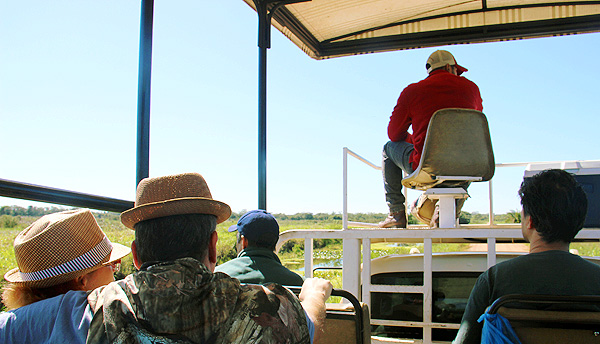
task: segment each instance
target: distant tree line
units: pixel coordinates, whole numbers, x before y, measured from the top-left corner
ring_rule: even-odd
[[[14,206],[4,206],[0,207],[0,215],[21,216],[37,216],[37,217],[65,210],[65,208],[52,206],[53,207],[35,207],[31,206],[27,207]]]
[[[19,216],[32,216],[37,217],[65,210],[67,208],[54,206],[50,207],[22,207],[21,206],[4,206],[0,207],[0,215]],[[318,213],[302,212],[290,215],[279,213],[273,214],[278,221],[342,221],[342,213]],[[373,223],[379,222],[388,215],[385,213],[352,213],[347,215],[350,221]],[[487,223],[489,218],[489,214],[481,214],[477,212],[470,213],[462,211],[460,215],[460,223],[467,224],[469,223],[474,224]],[[495,214],[495,221],[501,223],[517,223],[521,221],[520,212],[516,211],[511,211],[505,214]],[[243,210],[239,212],[233,212],[230,219],[236,221],[248,211]],[[98,216],[117,217],[117,214],[106,213]],[[409,223],[416,223],[416,219],[409,215]]]

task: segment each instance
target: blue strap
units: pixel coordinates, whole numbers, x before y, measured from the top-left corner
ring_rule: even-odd
[[[521,343],[510,323],[506,318],[498,314],[483,313],[478,320],[479,323],[483,322],[483,325],[481,341],[482,344],[521,344]]]

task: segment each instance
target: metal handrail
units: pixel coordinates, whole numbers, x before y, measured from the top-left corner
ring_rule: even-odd
[[[76,207],[82,207],[113,212],[122,212],[133,207],[135,202],[78,192],[55,188],[2,179],[0,179],[0,196],[27,200],[44,202]]]
[[[343,147],[343,229],[348,229],[348,208],[347,210],[348,202],[347,198],[348,182],[348,168],[347,157],[351,156],[364,163],[374,169],[381,171],[382,167],[375,164],[346,147]],[[574,163],[579,165],[584,162],[593,162],[596,160],[577,160],[573,161],[554,161],[532,162],[500,163],[495,164],[495,168],[508,167],[512,167],[527,166],[531,164],[559,164],[563,167],[570,163]],[[489,218],[488,225],[493,226],[495,221],[493,207],[493,178],[486,182],[488,183]],[[404,188],[404,193],[406,198],[406,188]]]

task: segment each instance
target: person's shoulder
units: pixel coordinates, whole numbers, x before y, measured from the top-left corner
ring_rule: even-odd
[[[428,78],[426,78],[419,81],[408,84],[403,90],[403,92],[409,92],[413,91],[417,89],[424,83],[428,82]]]
[[[6,311],[0,312],[0,330],[4,329],[5,328],[7,323],[14,320],[16,317],[14,310],[10,310],[12,311]]]
[[[477,84],[471,80],[463,76],[456,76],[457,80],[461,80],[459,81],[465,84],[470,85],[474,87],[478,88]]]
[[[303,282],[304,282],[304,278],[295,272],[285,267],[284,268],[288,271],[288,275],[290,276],[290,285],[301,286],[302,286]]]
[[[215,271],[213,272],[222,272],[223,269],[226,269],[232,266],[238,264],[236,263],[240,262],[240,259],[241,258],[237,257],[221,264],[215,267]]]

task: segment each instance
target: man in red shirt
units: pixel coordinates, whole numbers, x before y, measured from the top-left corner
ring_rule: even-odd
[[[443,50],[437,50],[429,56],[426,66],[428,77],[416,83],[411,84],[403,90],[392,113],[388,127],[388,134],[390,141],[385,144],[383,152],[383,176],[386,199],[389,209],[389,216],[378,225],[382,228],[406,228],[407,220],[405,208],[405,198],[402,192],[402,170],[409,174],[418,167],[429,122],[432,115],[438,110],[446,108],[467,108],[482,111],[482,101],[479,90],[476,84],[461,76],[467,69],[457,64],[456,60],[450,52]],[[412,134],[407,131],[412,125]]]

